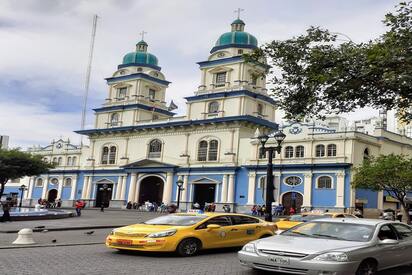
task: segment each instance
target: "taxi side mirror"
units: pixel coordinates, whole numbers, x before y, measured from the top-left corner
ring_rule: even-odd
[[[208,226],[207,224],[207,229],[209,230],[213,230],[218,229],[222,226],[215,224],[209,224]]]
[[[383,245],[394,245],[399,243],[399,241],[398,240],[390,239],[383,239],[385,240],[381,240],[379,243]]]

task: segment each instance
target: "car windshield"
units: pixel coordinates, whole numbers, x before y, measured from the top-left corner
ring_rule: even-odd
[[[163,225],[184,226],[188,226],[193,225],[203,220],[208,217],[205,215],[166,215],[168,216],[163,216],[152,219],[145,222],[144,223],[144,224],[153,225]]]
[[[325,222],[319,221],[314,221],[301,224],[281,233],[281,235],[292,236],[301,236],[314,238],[331,239],[339,240],[350,241],[366,242],[370,240],[373,235],[374,230],[375,226],[366,225],[362,224],[344,223]]]

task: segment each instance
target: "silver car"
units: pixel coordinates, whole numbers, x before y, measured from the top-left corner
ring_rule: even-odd
[[[312,274],[321,275],[376,274],[376,271],[412,263],[412,227],[399,222],[381,220],[361,219],[328,219],[316,220],[300,224],[278,235],[254,241],[247,244],[237,253],[241,264],[250,268],[294,274]]]

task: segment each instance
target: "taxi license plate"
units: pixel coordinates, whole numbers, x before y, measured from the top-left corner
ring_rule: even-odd
[[[132,240],[118,239],[117,242],[118,244],[123,245],[132,245]]]
[[[282,264],[286,265],[290,264],[289,258],[285,257],[273,256],[269,256],[268,259],[270,262],[278,264]]]

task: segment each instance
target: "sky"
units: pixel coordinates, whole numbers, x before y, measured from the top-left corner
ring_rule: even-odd
[[[156,55],[163,72],[172,83],[167,90],[167,101],[173,100],[179,106],[178,113],[185,114],[185,102],[183,97],[192,95],[199,84],[200,76],[197,62],[206,60],[210,51],[219,35],[230,30],[230,24],[236,17],[234,10],[242,8],[241,18],[246,22],[246,31],[257,37],[260,44],[274,40],[283,40],[302,34],[310,26],[320,26],[334,32],[344,33],[356,42],[369,41],[386,31],[381,21],[386,13],[393,10],[398,1],[386,0],[259,0],[252,1],[236,0],[120,0],[0,0],[0,135],[9,135],[11,147],[27,147],[33,145],[48,145],[53,139],[68,138],[74,143],[80,143],[80,136],[72,132],[80,129],[81,113],[93,15],[99,14],[91,76],[86,128],[92,128],[94,119],[92,108],[99,107],[107,96],[107,87],[104,78],[111,76],[121,62],[124,55],[133,50],[140,39],[139,33],[143,30],[147,32],[145,39],[149,46],[148,51]],[[377,114],[376,110],[364,109],[344,116],[353,119],[366,118]]]

